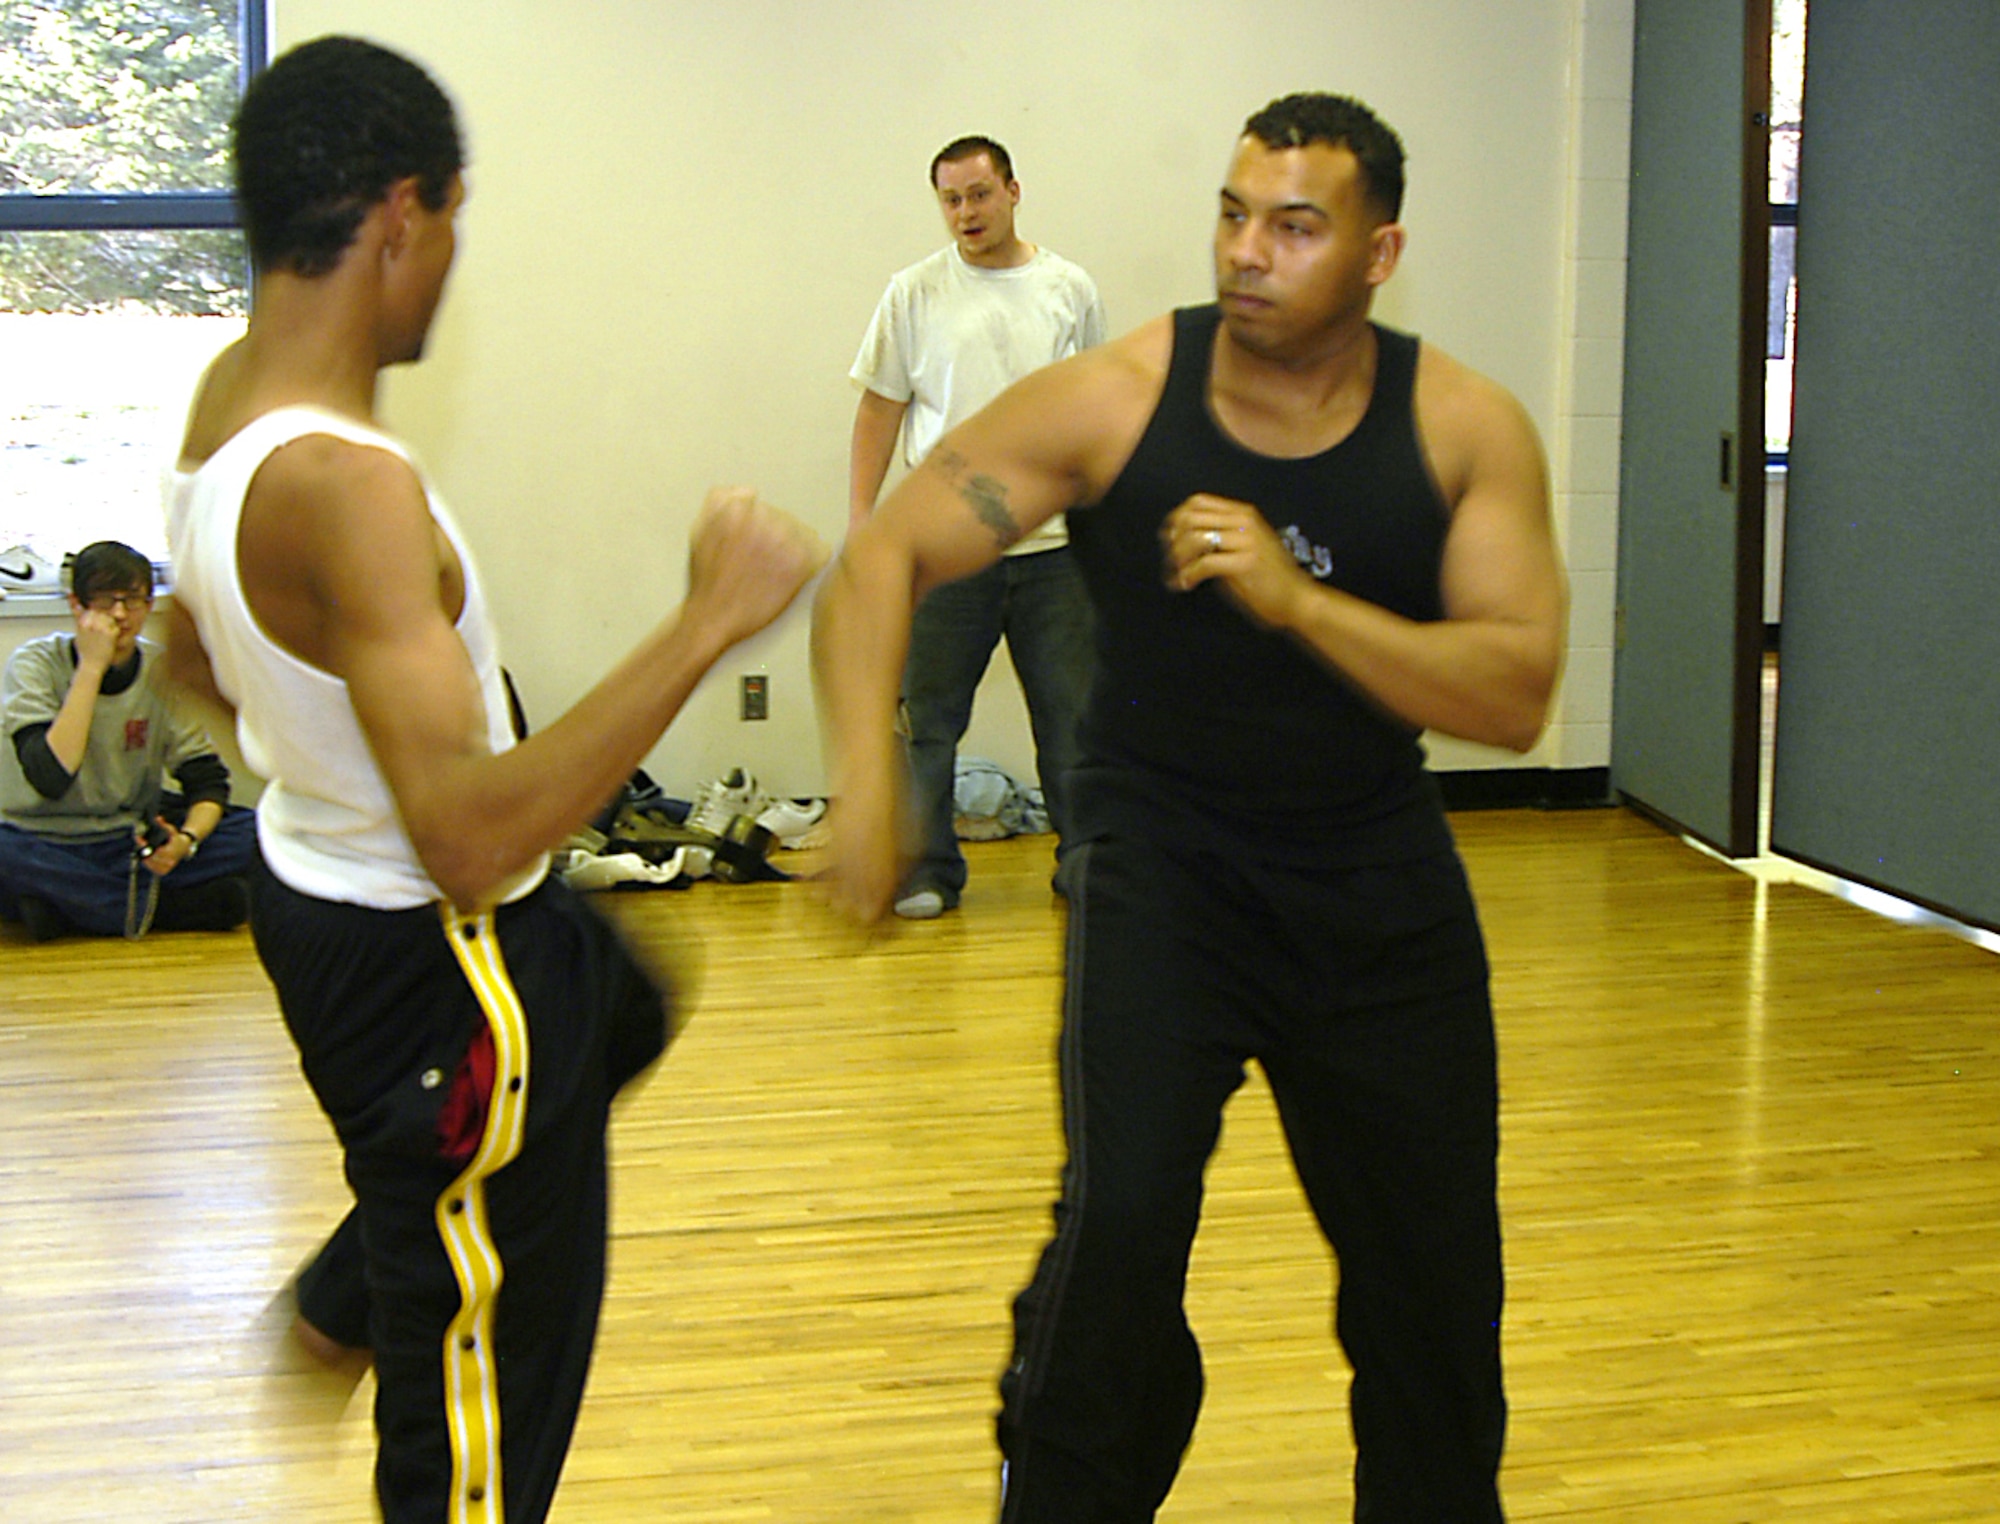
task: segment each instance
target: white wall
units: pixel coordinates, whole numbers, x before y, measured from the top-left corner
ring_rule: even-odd
[[[844,517],[845,452],[855,395],[844,375],[886,275],[944,241],[924,177],[930,154],[953,135],[985,131],[1010,146],[1024,189],[1022,231],[1093,270],[1117,330],[1211,293],[1207,251],[1216,185],[1243,117],[1277,94],[1314,87],[1359,94],[1400,131],[1409,153],[1411,248],[1377,311],[1502,380],[1523,399],[1555,454],[1559,520],[1579,582],[1570,675],[1555,725],[1531,761],[1584,767],[1608,760],[1609,574],[1615,545],[1616,327],[1622,327],[1623,184],[1632,0],[1234,0],[1227,6],[1148,0],[1013,4],[742,0],[727,7],[682,0],[273,0],[278,47],[334,30],[364,34],[419,57],[454,94],[472,155],[459,265],[425,364],[393,375],[383,394],[386,419],[415,443],[474,539],[531,720],[545,721],[582,692],[682,591],[685,528],[709,483],[747,480],[835,537]],[[712,678],[647,766],[676,793],[741,760],[777,792],[816,792],[823,783],[799,616]],[[1033,763],[1017,698],[992,678],[968,746],[1028,776]],[[736,676],[770,673],[772,720],[735,719]],[[1440,766],[1515,764],[1515,757],[1445,744]]]
[[[1560,224],[1560,286],[1552,322],[1557,366],[1550,420],[1539,412],[1550,457],[1554,515],[1570,578],[1572,605],[1564,674],[1547,734],[1526,759],[1447,738],[1429,737],[1430,762],[1439,769],[1530,764],[1569,769],[1609,765],[1615,628],[1617,525],[1630,141],[1634,0],[1576,0],[1566,76],[1563,213]]]

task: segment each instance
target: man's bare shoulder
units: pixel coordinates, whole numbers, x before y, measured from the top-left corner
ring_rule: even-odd
[[[238,549],[246,593],[272,633],[301,656],[331,670],[339,670],[331,640],[338,626],[357,628],[435,612],[438,606],[440,561],[436,534],[421,480],[409,462],[387,449],[327,434],[308,433],[277,448],[259,467],[246,497]]]
[[[1420,347],[1413,404],[1423,445],[1448,501],[1455,504],[1468,481],[1482,469],[1505,464],[1517,468],[1541,456],[1538,433],[1524,406],[1506,387],[1428,342]]]
[[[305,431],[272,451],[252,482],[252,493],[275,492],[320,505],[365,505],[391,487],[405,487],[422,495],[414,467],[391,449],[335,434]]]
[[[319,552],[380,537],[419,534],[428,541],[430,517],[422,484],[411,464],[391,450],[329,434],[306,433],[278,447],[262,462],[251,482],[245,505],[245,536],[269,530]]]
[[[1434,418],[1439,425],[1486,426],[1510,421],[1527,424],[1526,410],[1507,388],[1446,352],[1427,343],[1420,347],[1416,380],[1416,401],[1421,420],[1429,427]]]
[[[1013,443],[1060,466],[1075,484],[1075,502],[1091,501],[1110,485],[1138,442],[1163,390],[1172,344],[1171,319],[1165,317],[1029,375],[988,409],[991,424]]]
[[[1077,358],[1098,361],[1098,384],[1108,389],[1135,388],[1146,394],[1149,403],[1155,400],[1163,386],[1171,358],[1173,342],[1173,321],[1170,314],[1163,314],[1114,339],[1081,354]]]
[[[1094,410],[1129,405],[1136,398],[1151,403],[1163,385],[1172,342],[1171,319],[1160,319],[1035,371],[1004,394],[1024,405],[1054,415],[1079,406]],[[1061,417],[1050,417],[1049,422],[1061,422]]]

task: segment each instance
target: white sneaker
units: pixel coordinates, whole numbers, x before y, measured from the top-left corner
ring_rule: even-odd
[[[570,864],[561,871],[566,886],[581,891],[592,891],[630,882],[658,885],[670,884],[683,875],[681,854],[695,849],[683,848],[665,863],[653,865],[634,852],[597,856],[576,854]]]
[[[767,830],[787,849],[794,849],[825,816],[828,803],[823,799],[781,799],[773,802],[757,817],[757,824]]]
[[[0,553],[0,590],[31,595],[58,595],[65,591],[60,569],[25,545],[16,545]]]
[[[740,766],[731,769],[727,774],[702,786],[692,803],[685,824],[719,838],[725,834],[731,820],[740,815],[758,816],[770,802],[758,789],[754,776]]]

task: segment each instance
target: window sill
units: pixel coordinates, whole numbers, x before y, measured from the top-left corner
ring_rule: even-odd
[[[70,620],[67,599],[61,594],[38,594],[10,593],[4,598],[0,598],[0,618],[29,618]]]

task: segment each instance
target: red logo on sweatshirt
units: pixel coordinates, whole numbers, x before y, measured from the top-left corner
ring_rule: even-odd
[[[125,748],[128,752],[145,750],[147,744],[149,723],[146,718],[133,718],[127,720],[125,726]]]

